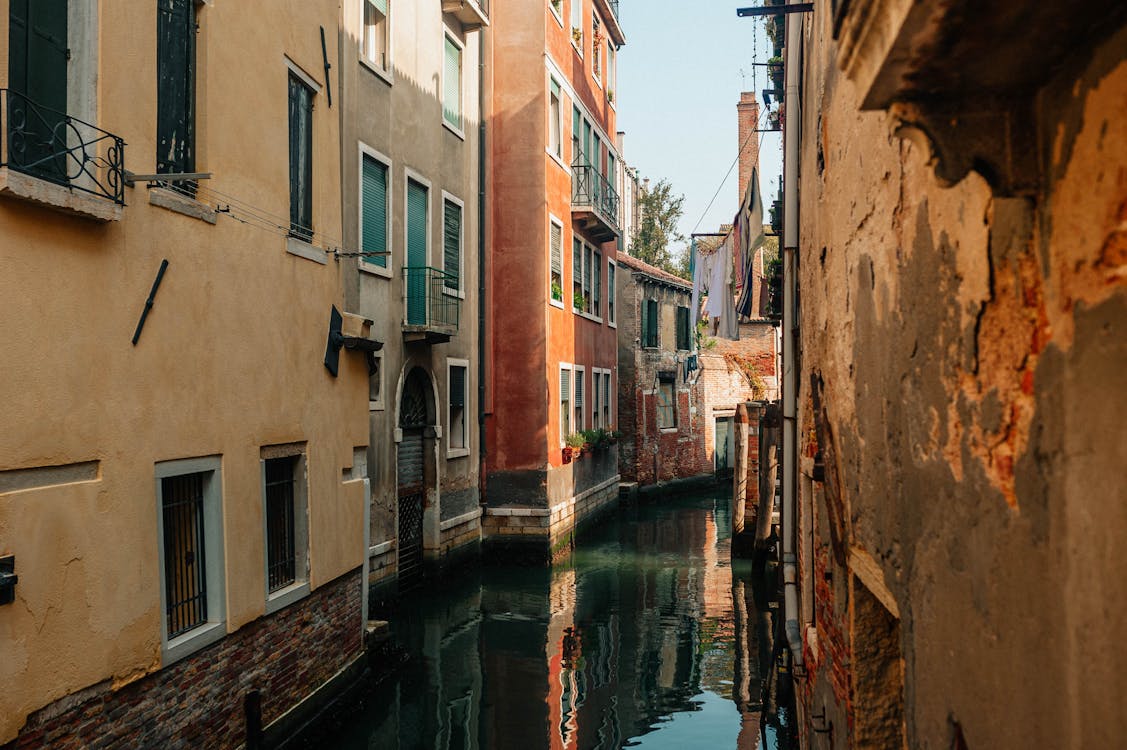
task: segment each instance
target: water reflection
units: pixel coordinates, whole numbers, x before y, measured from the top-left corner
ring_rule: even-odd
[[[373,748],[602,750],[611,748],[784,747],[775,729],[785,715],[769,696],[767,712],[776,726],[765,726],[762,666],[771,664],[773,623],[769,608],[756,609],[748,570],[731,568],[728,543],[729,511],[725,496],[676,497],[619,513],[588,533],[570,560],[552,570],[485,568],[401,602],[392,618],[393,632],[413,658],[396,678],[375,689],[354,721],[320,743],[326,747]]]

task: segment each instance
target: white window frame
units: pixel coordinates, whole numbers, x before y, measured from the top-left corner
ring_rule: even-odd
[[[608,258],[607,261],[608,268],[607,279],[607,325],[611,328],[617,328],[616,315],[616,308],[618,303],[616,290],[613,288],[615,284],[611,279],[612,273],[610,268],[614,268],[615,283],[617,279],[618,269],[618,265],[615,260]],[[613,298],[614,304],[610,304]]]
[[[548,267],[548,300],[550,305],[562,310],[566,309],[563,299],[557,301],[552,298],[551,289],[552,278],[551,269],[551,228],[553,225],[559,227],[561,239],[560,258],[561,267],[560,280],[562,291],[565,300],[567,292],[566,277],[564,270],[564,247],[567,245],[563,222],[553,214],[549,213],[549,230],[547,238],[549,260]]]
[[[560,0],[560,8],[557,10],[552,0],[547,0],[549,10],[559,25],[561,29],[564,28],[564,22],[562,16],[562,0]]]
[[[384,356],[385,352],[383,350],[371,353],[377,364],[377,372],[373,377],[377,379],[379,388],[379,398],[374,400],[370,398],[370,386],[369,389],[369,411],[381,411],[386,409],[386,381],[384,363]]]
[[[308,468],[305,442],[273,446],[265,446],[260,449],[260,479],[263,519],[263,558],[265,609],[267,615],[274,613],[306,597],[310,592],[309,559],[308,488]],[[266,482],[266,459],[291,457],[297,459],[294,465],[294,495],[293,499],[295,560],[295,581],[288,586],[271,593],[269,589],[269,547]]]
[[[167,666],[223,638],[226,634],[226,602],[224,517],[222,486],[222,463],[220,455],[158,462],[154,467],[157,520],[157,542],[160,603],[160,630],[162,666]],[[163,516],[163,479],[194,473],[207,473],[211,475],[205,480],[203,505],[204,515],[205,583],[207,591],[207,622],[169,640],[168,634]]]
[[[603,257],[603,251],[580,237],[581,244],[583,249],[581,253],[581,268],[575,269],[574,265],[574,243],[572,243],[573,266],[572,273],[572,312],[575,314],[597,323],[603,323],[603,318],[599,315],[574,307],[574,281],[575,275],[578,270],[581,286],[583,279],[583,271],[587,265],[587,258],[589,253],[593,261],[596,252]],[[598,281],[592,269],[592,285]],[[590,290],[592,303],[594,296],[593,285]]]
[[[575,427],[571,423],[573,419],[574,409],[574,403],[573,399],[574,391],[574,367],[570,363],[560,362],[558,370],[561,373],[566,370],[570,373],[569,378],[569,392],[567,395],[567,406],[568,422],[569,426]],[[565,447],[567,436],[579,431],[574,430],[570,432],[565,431],[562,416],[564,412],[563,407],[563,399],[564,395],[561,390],[557,403],[557,413],[559,417],[560,447]],[[559,381],[559,375],[557,375],[557,388]]]
[[[387,65],[386,69],[380,67],[376,62],[369,59],[365,54],[364,41],[365,26],[364,21],[364,13],[368,0],[361,0],[359,11],[360,15],[359,23],[360,27],[358,50],[358,57],[361,64],[375,74],[389,85],[393,85],[394,81],[393,48],[393,41],[394,37],[392,25],[393,4],[398,0],[388,0],[388,11],[386,21],[386,29]]]
[[[604,73],[598,71],[594,64],[599,61],[599,67],[605,71],[606,62],[605,57],[594,32],[594,27],[596,23],[601,31],[606,26],[593,7],[592,10],[592,78],[599,89],[603,89],[603,81]]]
[[[358,174],[357,179],[359,200],[357,212],[358,218],[358,245],[362,251],[363,231],[363,159],[367,156],[383,164],[387,170],[388,184],[385,193],[387,201],[385,223],[386,236],[385,247],[390,253],[386,256],[387,262],[384,268],[365,262],[362,257],[357,265],[363,272],[390,279],[394,277],[394,257],[392,233],[394,172],[392,160],[384,154],[361,141],[358,141]]]
[[[601,376],[600,380],[607,382],[605,395],[608,401],[606,406],[610,407],[611,396],[614,390],[610,388],[611,370],[604,368],[592,368],[592,376],[598,375]],[[602,402],[602,398],[604,394],[600,391],[592,399],[592,426],[596,421],[595,416],[597,412],[597,408],[603,406]],[[611,430],[613,422],[608,421],[607,423],[602,423],[598,426],[605,430]],[[606,410],[608,420],[613,419],[613,407]],[[599,413],[600,421],[602,415]]]
[[[459,40],[457,35],[447,26],[443,25],[443,31],[442,62],[440,74],[440,86],[442,109],[441,118],[443,126],[462,140],[465,140],[464,126],[466,117],[465,112],[465,45]],[[458,108],[460,125],[454,125],[447,120],[445,114],[445,95],[446,87],[445,42],[448,38],[459,50]]]
[[[583,391],[584,399],[587,399],[588,393],[586,378],[586,367],[581,365],[576,364],[572,366],[573,375],[572,378],[572,394],[571,405],[574,423],[574,416],[577,406],[575,402],[578,389],[578,382],[583,379]],[[587,429],[586,422],[586,411],[588,407],[586,403],[578,405],[581,423],[572,425],[574,433],[579,433]]]
[[[470,455],[470,437],[468,416],[470,409],[470,364],[468,359],[451,358],[447,357],[446,386],[446,438],[447,449],[446,456],[449,459],[465,457]],[[467,373],[464,382],[465,392],[463,396],[463,414],[462,435],[464,447],[453,447],[450,440],[454,434],[450,401],[451,369],[454,367],[463,367]]]
[[[545,151],[556,163],[562,169],[570,175],[571,171],[570,166],[564,161],[564,151],[566,141],[564,124],[565,120],[563,113],[565,110],[564,85],[556,75],[546,72],[547,94],[546,100],[547,108],[547,115],[549,127],[549,136]],[[554,81],[560,88],[559,101],[558,123],[559,135],[559,148],[558,153],[552,150],[551,145],[550,132],[552,116],[551,107],[551,89]]]
[[[432,225],[434,217],[433,206],[433,198],[434,194],[432,182],[422,175],[411,168],[405,166],[403,188],[404,192],[403,211],[403,254],[402,267],[407,267],[408,257],[409,223],[407,219],[409,183],[413,181],[418,183],[427,189],[427,219],[426,256],[425,261],[427,266],[432,266],[432,244],[435,232]],[[404,292],[404,305],[406,298],[406,292]]]
[[[571,85],[561,69],[548,53],[544,53],[545,65],[550,75],[554,76],[560,83],[563,92],[569,99],[568,104],[580,111],[581,119],[589,122],[593,133],[598,134],[608,153],[612,153],[619,164],[623,161],[621,155],[614,144],[616,140],[608,136],[599,123],[597,119],[593,118]],[[570,129],[571,117],[571,111],[565,105],[564,109],[568,113],[565,119]],[[571,160],[575,161],[575,154],[570,154]]]
[[[453,296],[465,300],[465,235],[466,217],[465,204],[461,199],[445,190],[442,190],[443,212],[441,219],[442,227],[442,270],[446,273],[445,262],[445,202],[449,201],[458,206],[461,212],[461,219],[459,229],[459,262],[458,287],[456,291],[450,289],[443,285],[443,293],[448,296]]]
[[[618,51],[612,41],[608,38],[607,43],[605,91],[607,100],[612,109],[617,109],[616,105],[617,91],[617,57]]]
[[[571,6],[571,10],[569,22],[566,29],[569,36],[569,41],[581,60],[584,56],[584,49],[586,36],[583,21],[582,0],[570,0]],[[573,30],[577,28],[580,30],[581,34],[579,43],[575,42]],[[575,8],[579,8],[578,26],[574,25],[575,19]]]

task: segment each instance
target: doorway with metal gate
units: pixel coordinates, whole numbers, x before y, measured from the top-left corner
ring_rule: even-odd
[[[401,432],[397,455],[398,513],[398,577],[401,590],[415,587],[423,579],[424,515],[428,490],[433,485],[434,467],[428,465],[428,455],[433,453],[434,400],[430,378],[422,368],[416,367],[409,372],[403,386],[400,400],[398,425]]]

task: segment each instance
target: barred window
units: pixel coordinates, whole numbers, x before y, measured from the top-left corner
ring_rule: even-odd
[[[267,556],[268,592],[272,593],[293,584],[296,579],[295,509],[295,477],[296,455],[265,460],[265,481],[267,528]]]
[[[180,475],[161,479],[164,553],[164,574],[167,635],[170,640],[205,623],[208,616],[204,513],[204,472]]]

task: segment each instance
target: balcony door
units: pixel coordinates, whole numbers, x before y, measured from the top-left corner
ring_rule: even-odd
[[[428,193],[427,186],[408,178],[407,191],[407,238],[406,271],[407,323],[411,325],[425,325],[427,321],[428,274],[427,269]]]
[[[65,181],[67,176],[66,152],[68,139],[67,127],[68,29],[67,0],[10,0],[9,85],[7,120],[8,158],[10,166],[55,181]]]

